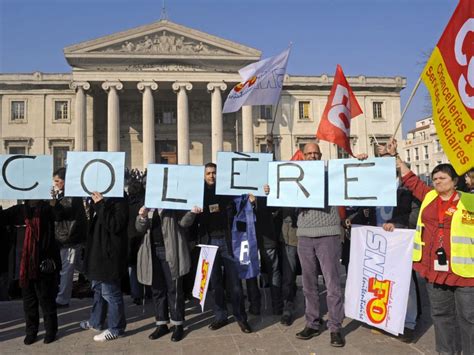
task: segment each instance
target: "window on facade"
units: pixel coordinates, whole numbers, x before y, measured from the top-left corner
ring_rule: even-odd
[[[424,147],[424,158],[427,159],[429,158],[428,147],[426,144]]]
[[[418,165],[416,165],[416,174],[419,175],[420,173],[420,166]]]
[[[430,172],[429,165],[429,164],[425,164],[425,171],[428,176]]]
[[[69,108],[68,101],[55,101],[54,106],[55,106],[55,110],[54,119],[57,120],[65,120],[69,119]]]
[[[435,148],[436,152],[438,152],[442,151],[442,149],[439,139],[437,139],[435,143]]]
[[[417,147],[415,147],[415,159],[416,161],[419,160],[419,148]]]
[[[410,151],[408,148],[406,151],[406,161],[409,162],[410,162],[411,158],[410,157]]]
[[[11,120],[14,121],[25,120],[25,101],[12,101],[11,104]]]
[[[67,152],[71,149],[67,146],[57,146],[53,147],[53,166],[54,170],[59,169],[57,168],[65,167],[66,163],[66,158]]]
[[[349,158],[349,154],[343,149],[341,147],[337,146],[337,158],[340,159],[344,159]]]
[[[8,149],[8,154],[16,155],[19,154],[26,154],[26,147],[22,146],[9,146]]]
[[[259,118],[263,120],[272,120],[272,106],[270,105],[264,105],[260,106],[260,116]]]
[[[176,124],[177,110],[176,105],[176,101],[167,101],[165,102],[160,102],[160,104],[155,109],[155,120],[157,123],[164,124]]]
[[[299,119],[302,120],[309,120],[311,119],[310,114],[310,101],[300,101],[299,104]]]
[[[376,119],[382,119],[383,117],[382,108],[383,102],[373,102],[373,118]]]

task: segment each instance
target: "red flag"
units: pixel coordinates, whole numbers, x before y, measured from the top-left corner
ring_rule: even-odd
[[[350,145],[350,125],[351,119],[361,114],[362,111],[356,99],[354,94],[345,77],[341,66],[337,65],[336,73],[330,95],[321,119],[316,136],[320,139],[334,143],[342,148],[351,155],[353,155]]]
[[[293,161],[297,161],[304,160],[304,156],[302,151],[299,148],[294,154],[290,160]]]

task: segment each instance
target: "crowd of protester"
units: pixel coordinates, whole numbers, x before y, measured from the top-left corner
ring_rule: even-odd
[[[318,336],[327,326],[332,346],[342,347],[346,344],[343,332],[344,306],[340,261],[348,270],[351,228],[353,224],[379,226],[389,232],[397,228],[416,229],[414,263],[402,342],[413,342],[421,306],[418,277],[425,278],[435,332],[436,348],[439,353],[453,354],[462,350],[467,354],[474,353],[474,261],[465,259],[466,241],[474,241],[473,226],[460,223],[459,213],[473,213],[474,170],[459,178],[450,164],[439,164],[432,172],[433,186],[426,186],[397,155],[395,139],[379,148],[379,157],[392,156],[397,158],[397,205],[393,207],[371,207],[279,208],[266,206],[266,197],[243,196],[237,197],[217,195],[215,190],[217,166],[211,162],[205,165],[203,209],[195,207],[189,211],[148,209],[144,206],[146,171],[126,170],[124,198],[108,198],[95,191],[86,199],[64,196],[65,167],[54,172],[50,201],[27,200],[0,211],[1,253],[0,296],[3,301],[15,297],[19,288],[23,300],[26,326],[24,343],[28,345],[36,342],[41,308],[46,332],[44,343],[53,342],[57,336],[58,326],[57,309],[68,307],[73,292],[75,272],[94,294],[90,316],[78,325],[81,329],[101,331],[92,338],[101,342],[113,340],[125,334],[126,320],[123,293],[128,290],[133,304],[142,305],[147,297],[151,298],[154,306],[156,328],[148,337],[153,340],[172,332],[171,341],[180,341],[184,337],[185,303],[191,296],[199,252],[198,243],[219,247],[210,280],[209,296],[214,300],[214,318],[208,328],[215,331],[229,324],[227,302],[231,303],[232,315],[244,334],[253,332],[246,313],[261,315],[261,287],[270,288],[272,314],[280,317],[281,325],[290,326],[295,319],[296,277],[301,274],[305,304],[305,326],[295,337],[305,340]],[[260,274],[243,282],[232,246],[232,235],[247,223],[253,223],[261,263]],[[322,275],[327,292],[328,320],[324,323],[320,308],[318,275]],[[309,143],[303,150],[304,160],[319,160],[323,157],[317,143]],[[245,206],[253,213],[236,221]],[[269,193],[268,184],[263,189]]]

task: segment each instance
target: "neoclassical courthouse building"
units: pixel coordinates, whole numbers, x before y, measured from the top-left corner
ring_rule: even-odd
[[[65,57],[71,68],[71,73],[51,74],[37,72],[30,74],[0,74],[0,154],[53,154],[55,168],[63,165],[67,151],[126,151],[126,167],[144,169],[149,162],[191,164],[199,165],[216,159],[216,151],[245,151],[266,152],[270,143],[278,160],[286,160],[305,143],[313,140],[333,82],[332,75],[302,76],[286,75],[279,106],[250,106],[232,114],[222,114],[223,103],[230,89],[241,80],[237,70],[262,58],[259,50],[186,27],[167,20],[162,20],[154,23],[63,48]],[[384,77],[348,76],[348,80],[364,113],[352,121],[351,142],[354,153],[367,152],[373,156],[375,138],[379,142],[386,141],[393,133],[400,118],[400,92],[406,85],[406,79],[401,77]],[[335,145],[322,141],[323,159],[346,156]],[[401,129],[396,137],[401,140]]]

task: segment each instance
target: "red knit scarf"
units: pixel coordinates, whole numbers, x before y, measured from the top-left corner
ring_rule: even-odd
[[[38,266],[39,250],[40,224],[40,209],[38,206],[34,211],[33,217],[31,218],[26,217],[25,220],[26,227],[20,266],[20,287],[24,288],[28,287],[29,280],[37,279],[39,264]]]

